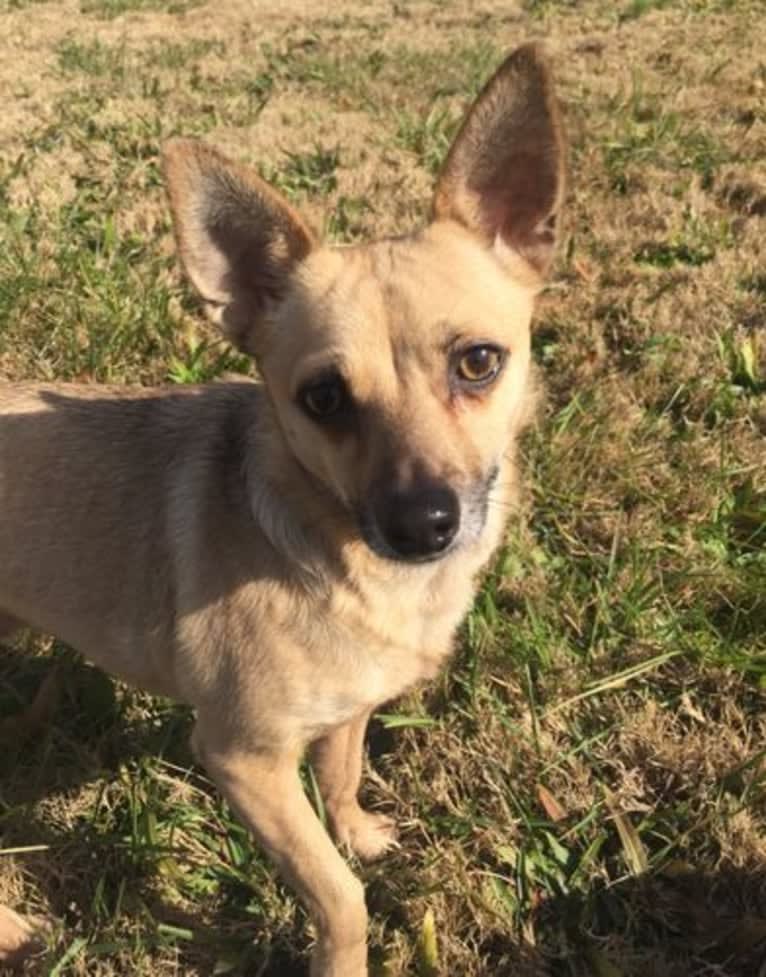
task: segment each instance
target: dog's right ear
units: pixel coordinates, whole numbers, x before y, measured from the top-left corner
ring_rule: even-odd
[[[163,166],[169,193],[176,238],[183,265],[190,280],[205,301],[219,308],[222,325],[231,341],[246,352],[254,353],[257,346],[255,332],[258,322],[284,295],[291,272],[316,244],[312,233],[285,199],[254,173],[230,160],[211,148],[195,140],[173,139],[163,146]]]

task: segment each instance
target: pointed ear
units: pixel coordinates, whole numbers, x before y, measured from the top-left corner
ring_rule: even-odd
[[[286,201],[257,175],[196,140],[174,139],[163,146],[163,164],[170,200],[178,249],[187,275],[203,299],[219,308],[222,324],[232,342],[248,352],[254,352],[252,331],[258,320],[284,296],[289,277],[294,268],[315,246],[313,234]]]
[[[556,225],[564,193],[565,173],[565,142],[559,109],[555,100],[552,77],[540,47],[530,43],[513,52],[490,79],[469,112],[449,152],[436,187],[433,209],[435,219],[454,219],[503,254],[507,248],[522,256],[539,275],[545,274],[551,262],[556,239]]]

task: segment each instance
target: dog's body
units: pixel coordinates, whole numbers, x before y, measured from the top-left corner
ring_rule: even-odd
[[[474,575],[496,544],[506,515],[499,495],[492,509],[493,529],[459,558],[412,568],[378,560],[357,540],[344,510],[316,489],[274,433],[269,405],[259,384],[239,382],[165,390],[53,385],[0,384],[0,512],[0,614],[55,634],[111,673],[145,689],[188,702],[203,714],[236,717],[237,734],[258,741],[306,743],[437,671],[470,600]],[[29,513],[30,498],[46,500]]]
[[[562,140],[548,75],[535,48],[522,48],[499,70],[463,126],[436,190],[434,223],[414,236],[345,250],[320,248],[295,213],[258,179],[196,143],[171,144],[165,159],[179,242],[187,272],[205,299],[217,305],[230,336],[258,359],[264,384],[242,382],[168,391],[46,385],[0,384],[0,630],[23,623],[57,635],[111,672],[146,689],[188,702],[196,709],[195,747],[219,786],[309,905],[320,931],[311,973],[317,977],[361,977],[365,972],[366,915],[361,887],[329,840],[301,790],[296,764],[309,745],[333,835],[363,857],[375,857],[393,840],[389,820],[363,811],[356,801],[365,725],[372,708],[436,672],[470,603],[476,575],[500,541],[515,483],[513,447],[529,406],[529,325],[534,297],[550,259],[562,185]]]

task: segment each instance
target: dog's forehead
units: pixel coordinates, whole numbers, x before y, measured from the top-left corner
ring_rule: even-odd
[[[416,235],[380,241],[351,248],[324,248],[307,260],[301,279],[301,291],[307,307],[325,338],[329,331],[340,344],[346,338],[358,344],[360,330],[373,342],[375,331],[385,333],[385,342],[432,345],[440,340],[440,331],[492,336],[512,339],[514,331],[525,331],[529,323],[535,291],[530,282],[510,274],[492,253],[453,228],[432,225]]]

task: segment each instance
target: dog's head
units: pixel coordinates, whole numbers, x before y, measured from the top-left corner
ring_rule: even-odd
[[[290,205],[255,175],[195,141],[175,140],[165,148],[165,164],[179,247],[187,273],[205,300],[219,307],[224,327],[233,341],[256,358],[287,443],[302,467],[356,515],[360,532],[372,551],[391,559],[413,562],[438,559],[454,548],[477,539],[485,523],[488,496],[524,410],[529,366],[529,327],[534,299],[552,259],[564,180],[562,129],[549,73],[538,48],[528,44],[506,59],[475,102],[452,146],[435,189],[432,223],[413,235],[355,247],[322,247]]]

